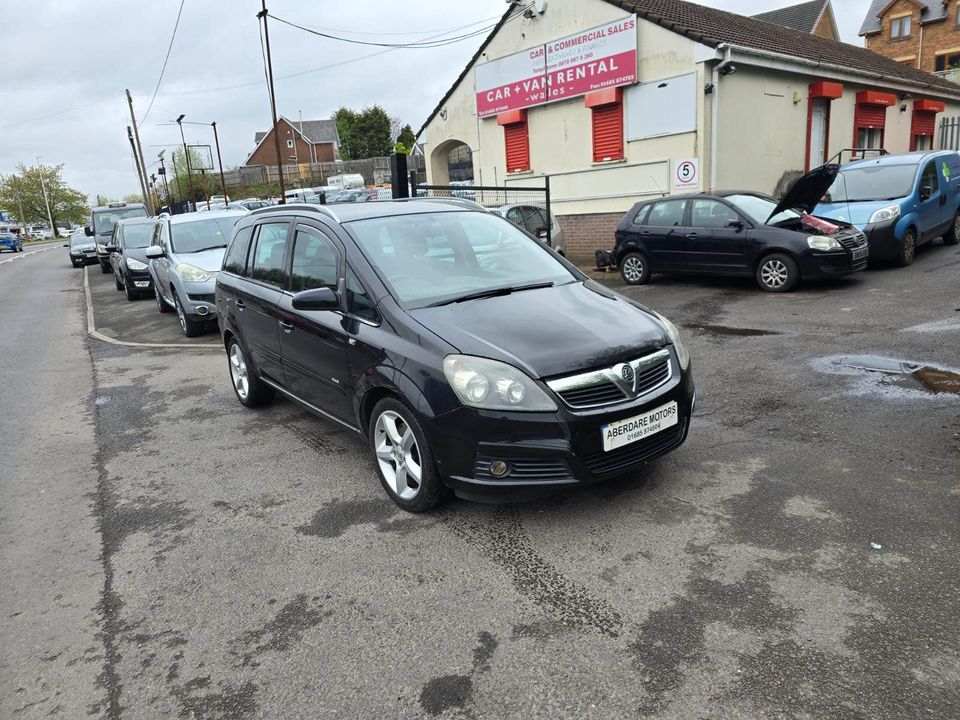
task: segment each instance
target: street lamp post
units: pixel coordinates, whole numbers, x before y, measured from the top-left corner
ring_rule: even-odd
[[[192,173],[188,149],[186,144],[182,126],[183,119],[186,115],[182,114],[175,120],[179,127],[183,146],[188,177],[188,184],[190,195],[188,203],[192,203],[194,199],[194,191],[192,183]]]

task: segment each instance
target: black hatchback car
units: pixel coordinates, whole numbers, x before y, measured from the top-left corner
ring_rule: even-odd
[[[150,245],[153,232],[157,219],[151,217],[122,219],[115,224],[111,241],[106,247],[110,254],[110,263],[112,267],[117,291],[125,292],[128,301],[145,296],[153,296],[153,288],[149,271],[149,261],[145,254],[146,248]]]
[[[328,206],[286,205],[256,211],[238,221],[216,284],[217,311],[233,387],[241,404],[261,405],[278,392],[314,412],[368,438],[382,486],[400,507],[414,512],[432,508],[449,487],[465,498],[517,497],[517,490],[552,488],[619,476],[679,446],[686,438],[695,398],[689,357],[675,327],[662,316],[590,280],[568,262],[501,217],[468,200],[453,198]]]
[[[848,274],[865,269],[868,262],[869,248],[863,232],[847,222],[817,218],[809,215],[830,187],[839,172],[839,165],[824,165],[799,178],[780,201],[762,194],[733,191],[666,198],[638,203],[622,219],[618,226],[613,259],[627,284],[647,283],[652,273],[698,274],[755,277],[762,290],[787,293],[803,279],[820,279]]]

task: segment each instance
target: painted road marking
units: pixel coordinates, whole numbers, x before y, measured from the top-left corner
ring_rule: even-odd
[[[50,250],[56,249],[56,246],[50,246],[26,252],[15,253],[10,257],[0,261],[0,265],[10,263],[22,259],[31,255],[41,253]]]

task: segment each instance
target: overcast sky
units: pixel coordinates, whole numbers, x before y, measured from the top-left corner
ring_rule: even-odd
[[[0,87],[0,173],[12,172],[18,162],[34,163],[38,154],[46,164],[63,163],[66,180],[93,199],[97,193],[118,196],[138,190],[126,128],[130,121],[123,88],[131,89],[139,121],[146,111],[158,79],[181,0],[32,0],[28,2],[1,1],[0,26],[4,31],[3,70]],[[162,126],[183,113],[188,121],[217,122],[225,168],[241,164],[254,148],[253,133],[270,127],[270,113],[261,58],[257,0],[184,0],[183,13],[160,90],[140,131],[148,166],[154,172],[158,150],[180,141],[177,126]],[[349,61],[384,50],[323,39],[271,21],[270,33],[279,113],[292,118],[323,119],[339,106],[360,107],[377,103],[417,129],[483,40],[482,35],[438,49],[399,49],[353,63]],[[307,0],[270,0],[270,14],[366,42],[408,42],[477,22],[456,35],[486,28],[505,10],[504,0],[371,0],[339,2]],[[870,0],[833,0],[838,22],[845,41],[862,44],[856,34]],[[706,0],[702,3],[746,15],[789,5],[799,0]],[[214,143],[210,128],[186,126],[188,143]]]

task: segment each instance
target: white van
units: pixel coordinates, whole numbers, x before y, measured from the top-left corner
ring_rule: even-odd
[[[315,192],[309,188],[289,190],[285,192],[284,197],[287,203],[293,202],[296,203],[318,203],[318,198]]]
[[[327,181],[328,185],[334,188],[343,190],[348,189],[362,189],[366,186],[362,174],[344,174],[327,177]]]

